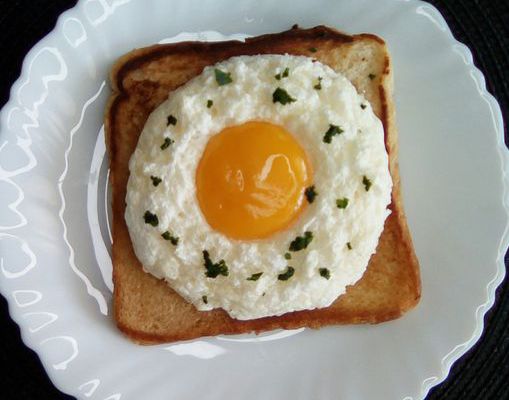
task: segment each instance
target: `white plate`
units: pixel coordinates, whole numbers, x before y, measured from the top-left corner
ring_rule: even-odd
[[[430,388],[445,378],[453,362],[475,343],[483,330],[483,316],[494,302],[494,292],[504,275],[503,256],[508,245],[506,177],[508,154],[503,143],[503,126],[499,105],[486,91],[484,79],[472,63],[471,52],[453,38],[442,16],[430,5],[415,1],[296,1],[173,1],[85,0],[61,16],[54,31],[37,44],[26,57],[20,79],[13,86],[11,99],[1,112],[0,166],[0,207],[1,293],[8,299],[12,318],[20,325],[25,343],[37,352],[55,385],[64,392],[86,399],[227,399],[423,399]],[[400,320],[375,326],[328,327],[319,331],[301,330],[253,336],[207,338],[179,344],[145,347],[132,344],[117,331],[111,317],[111,287],[106,186],[107,165],[101,129],[103,110],[109,91],[105,78],[114,59],[135,47],[151,44],[184,32],[216,31],[226,35],[241,34],[253,35],[284,30],[296,22],[305,27],[324,24],[353,33],[374,32],[387,40],[394,60],[403,195],[414,242],[422,268],[423,296],[419,307]],[[209,32],[201,37],[215,40],[223,36]]]

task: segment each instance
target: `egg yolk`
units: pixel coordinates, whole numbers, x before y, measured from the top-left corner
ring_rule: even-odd
[[[312,168],[305,152],[293,136],[282,127],[268,122],[252,121],[243,124],[226,128],[209,140],[198,166],[196,174],[196,185],[198,202],[207,221],[212,228],[233,239],[248,240],[265,238],[278,231],[285,229],[295,220],[305,207],[304,192],[312,178]]]

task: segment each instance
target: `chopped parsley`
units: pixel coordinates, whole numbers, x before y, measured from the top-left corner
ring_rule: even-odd
[[[228,84],[232,82],[231,74],[227,72],[224,72],[216,68],[214,70],[215,75],[215,79],[218,85],[221,86]]]
[[[322,86],[321,87],[321,82],[323,78],[322,77],[318,77],[318,82],[315,86],[314,84],[314,89],[319,90],[321,90]]]
[[[215,278],[219,275],[228,276],[229,272],[228,273],[228,268],[224,260],[222,258],[218,263],[213,263],[207,250],[204,250],[203,253],[204,261],[204,265],[206,269],[205,275],[210,278]]]
[[[349,201],[349,199],[345,197],[345,198],[338,199],[336,200],[336,204],[337,208],[341,209],[345,209],[348,205]]]
[[[292,258],[291,253],[288,252],[284,254],[284,258],[287,260],[290,260]]]
[[[343,129],[337,125],[329,124],[329,128],[324,135],[323,140],[324,143],[331,143],[333,136],[340,135],[343,131]]]
[[[360,104],[361,109],[363,109],[363,110],[367,108],[366,104]]]
[[[175,126],[177,122],[177,120],[173,115],[169,115],[167,118],[167,126],[171,125]]]
[[[286,272],[282,273],[278,275],[278,280],[285,281],[286,281],[291,278],[294,274],[295,270],[293,267],[289,266],[288,265]]]
[[[154,176],[150,176],[151,181],[152,179],[153,186],[157,187],[162,181],[162,179],[158,177]]]
[[[330,273],[329,269],[325,268],[319,268],[319,272],[320,276],[328,280],[330,279]]]
[[[315,47],[311,47],[308,49],[310,52],[314,52],[313,53],[317,52],[317,48]]]
[[[376,76],[376,75],[372,73],[371,72],[368,76],[370,80],[373,80]]]
[[[210,99],[208,99],[206,105],[207,103],[207,108],[211,108],[213,105],[213,101]]]
[[[315,199],[318,194],[315,190],[315,186],[313,185],[305,189],[305,196],[307,200],[310,204],[313,203]]]
[[[256,273],[252,274],[249,278],[246,279],[249,281],[256,281],[262,276],[263,272],[258,272],[260,273]]]
[[[208,299],[206,295],[203,295],[202,298],[203,303],[208,304]]]
[[[149,224],[155,227],[156,226],[157,226],[159,222],[156,214],[154,214],[147,210],[144,215],[144,219],[145,223]]]
[[[289,76],[289,69],[287,66],[282,73],[279,73],[275,75],[275,78],[278,80],[282,80],[280,79],[285,78]]]
[[[169,231],[165,231],[161,236],[166,240],[172,242],[170,243],[177,247],[179,240],[179,238],[175,236],[172,235]]]
[[[296,101],[296,99],[290,96],[286,90],[279,87],[273,92],[272,98],[273,96],[273,103],[279,102],[283,105]]]
[[[372,185],[372,183],[370,179],[368,179],[364,174],[362,182],[365,188],[366,192],[369,191]]]
[[[161,150],[163,150],[167,149],[170,145],[174,143],[174,142],[175,141],[168,137],[165,137],[163,144],[160,146]]]
[[[347,242],[347,245],[346,243],[348,250],[352,250],[352,246],[350,242]]]
[[[313,235],[311,231],[306,231],[303,236],[298,236],[290,243],[289,250],[293,252],[295,252],[306,248],[310,244],[313,239]]]

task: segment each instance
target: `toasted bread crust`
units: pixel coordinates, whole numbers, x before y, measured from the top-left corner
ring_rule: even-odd
[[[121,57],[111,70],[111,82],[113,93],[106,109],[105,122],[106,139],[110,162],[110,178],[113,191],[113,268],[115,320],[120,330],[134,341],[146,344],[168,342],[206,336],[266,331],[279,328],[290,329],[301,327],[319,328],[325,325],[338,324],[377,323],[397,318],[417,304],[421,294],[418,262],[413,247],[402,205],[397,158],[397,138],[392,97],[392,70],[389,56],[384,41],[375,35],[365,34],[351,36],[323,26],[304,30],[294,26],[291,30],[248,39],[244,42],[232,41],[210,43],[190,42],[153,46],[135,50]],[[165,283],[144,272],[133,251],[124,217],[126,187],[129,173],[128,162],[148,115],[167,98],[168,93],[200,73],[204,67],[236,55],[281,54],[286,53],[313,57],[348,76],[358,90],[364,93],[383,123],[393,185],[391,213],[387,220],[377,248],[362,279],[352,286],[330,306],[326,308],[288,313],[281,316],[244,321],[232,319],[221,309],[201,312],[182,298]],[[366,70],[377,72],[375,78],[368,78]],[[311,47],[318,48],[317,52],[310,52]]]

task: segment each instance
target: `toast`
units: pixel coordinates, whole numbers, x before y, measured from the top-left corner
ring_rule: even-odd
[[[377,323],[397,318],[417,304],[421,293],[419,267],[407,225],[402,203],[397,158],[397,137],[392,96],[392,68],[387,48],[383,40],[372,34],[347,35],[324,26],[305,29],[294,26],[291,30],[250,38],[245,41],[205,42],[185,42],[152,46],[135,50],[121,57],[111,69],[111,83],[113,92],[107,107],[105,117],[106,142],[109,155],[113,218],[113,243],[112,247],[114,294],[114,317],[119,329],[135,342],[147,344],[177,341],[221,334],[235,334],[304,327],[317,328],[332,324]],[[148,115],[168,97],[168,93],[202,72],[204,67],[237,55],[282,54],[286,53],[313,57],[347,76],[359,92],[364,94],[383,123],[390,170],[393,182],[391,213],[387,219],[376,252],[371,258],[364,276],[328,308],[291,312],[280,316],[241,321],[233,319],[223,310],[199,311],[174,291],[164,282],[143,271],[140,263],[134,253],[124,217],[126,190],[129,173],[128,164]]]

